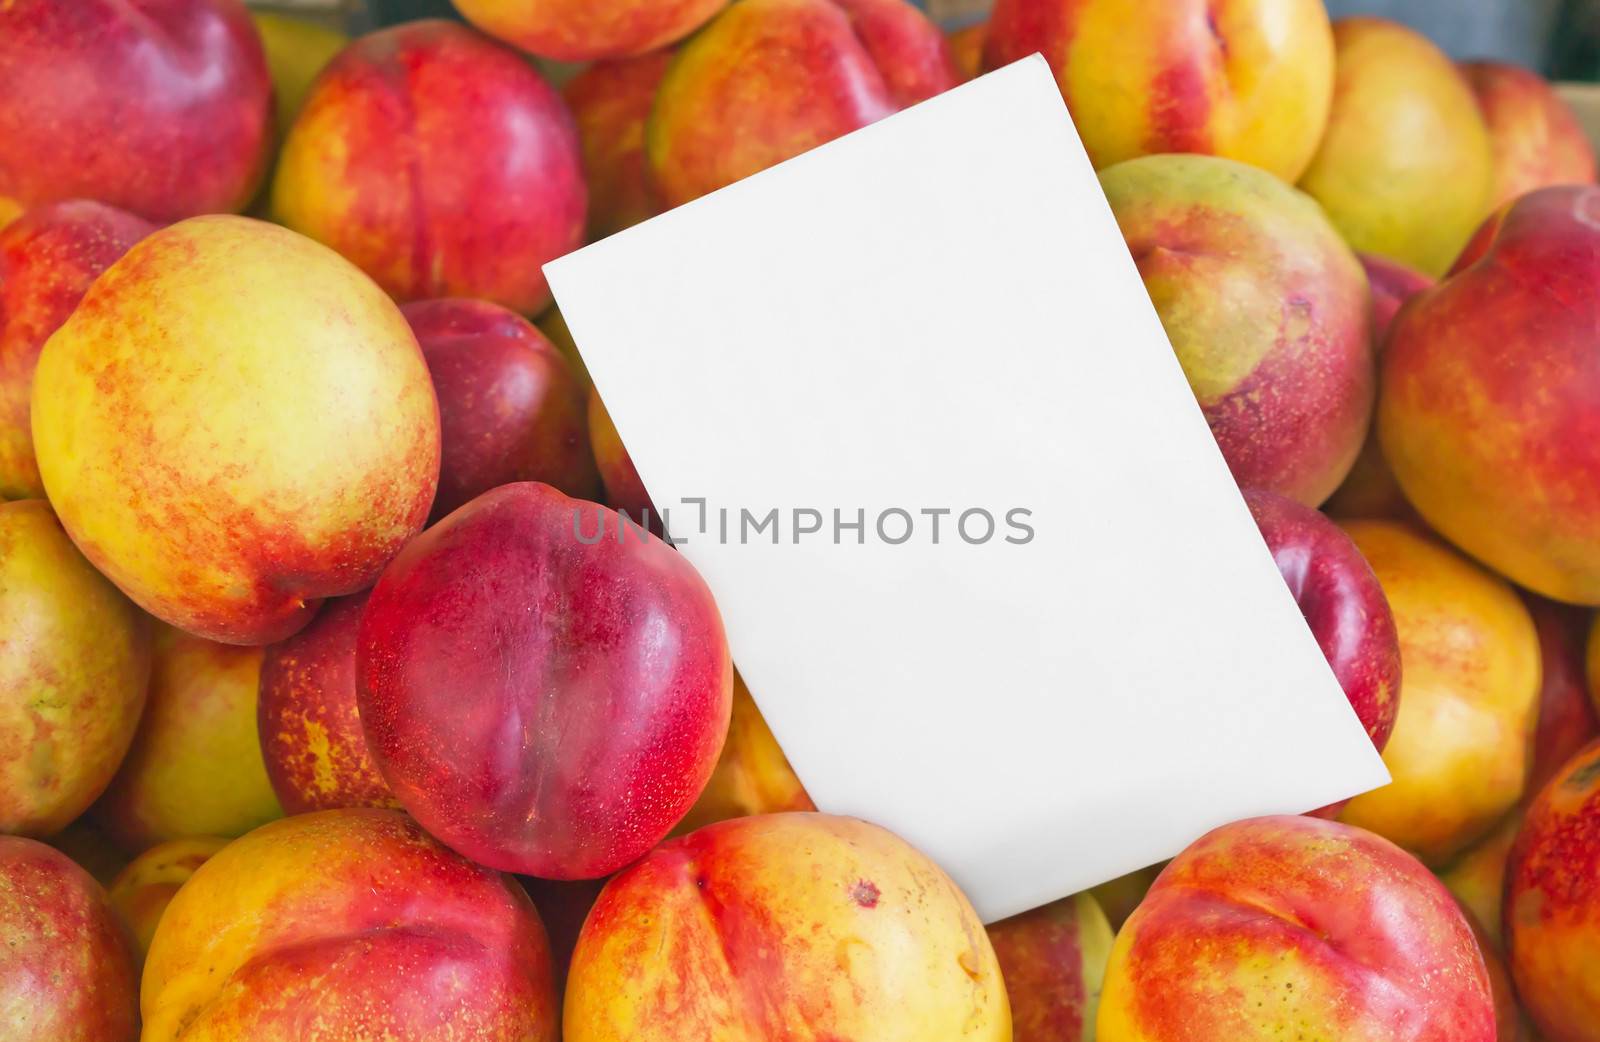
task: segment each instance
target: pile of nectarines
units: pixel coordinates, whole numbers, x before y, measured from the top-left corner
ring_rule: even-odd
[[[1600,1042],[1600,646],[1588,611],[1600,604],[1600,199],[1594,154],[1572,113],[1537,74],[1488,61],[1457,65],[1420,34],[1376,18],[1331,23],[1321,0],[997,0],[991,20],[948,39],[907,0],[456,0],[463,22],[415,21],[356,38],[220,0],[0,0],[0,1042],[1002,1042],[1494,1042]],[[817,812],[738,676],[711,590],[667,541],[574,539],[573,517],[650,501],[551,299],[542,264],[1037,50],[1047,58],[1176,355],[1275,560],[1394,783],[1332,808],[1223,826],[1168,863],[987,928],[939,866],[879,826]]]

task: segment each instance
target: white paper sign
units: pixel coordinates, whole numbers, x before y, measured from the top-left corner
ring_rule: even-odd
[[[1249,815],[1306,811],[1386,783],[1387,775],[1266,551],[1174,357],[1045,63],[1035,56],[548,265],[558,302],[648,489],[721,604],[737,666],[818,806],[884,824],[939,860],[991,922],[1170,856],[1208,828]]]

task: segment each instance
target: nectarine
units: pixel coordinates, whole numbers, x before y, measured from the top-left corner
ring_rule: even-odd
[[[1509,858],[1504,921],[1509,960],[1517,990],[1538,1031],[1550,1042],[1596,1042],[1600,1036],[1600,918],[1600,744],[1589,745],[1549,782],[1531,806]]]
[[[942,34],[923,14],[904,0],[739,0],[681,47],[661,84],[646,130],[646,148],[652,176],[666,206],[682,204],[814,148],[955,85],[960,79]]]
[[[72,198],[95,199],[157,221],[242,209],[252,197],[268,163],[272,126],[272,89],[261,43],[243,4],[234,0],[10,0],[0,6],[0,211],[8,198],[23,207]]]
[[[674,831],[681,834],[730,818],[816,809],[741,678],[735,672],[729,731],[719,760],[699,800]]]
[[[694,31],[727,4],[730,0],[456,0],[456,5],[464,17],[484,31],[535,54],[560,61],[575,62],[636,56],[670,44]]]
[[[402,310],[421,344],[438,399],[441,419],[442,453],[439,487],[431,515],[437,519],[494,487],[519,481],[541,481],[575,497],[592,498],[599,493],[600,482],[591,450],[585,389],[565,357],[537,328],[520,316],[488,301],[448,298],[407,304]]]
[[[556,1005],[544,932],[528,897],[512,880],[450,853],[401,813],[362,808],[305,814],[270,824],[225,847],[198,868],[168,905],[152,940],[142,982],[143,1042],[399,1039],[413,1042],[556,1042]]]
[[[1214,830],[1174,859],[1116,938],[1098,1018],[1098,1042],[1251,1042],[1299,1038],[1364,1042],[1495,1042],[1496,1020],[1488,975],[1470,926],[1448,891],[1414,858],[1379,836],[1346,825],[1305,817],[1274,817],[1240,822]]]
[[[1600,368],[1595,365],[1600,335],[1600,187],[1545,188],[1519,200],[1484,226],[1445,281],[1412,302],[1397,318],[1383,357],[1378,429],[1384,452],[1402,489],[1419,514],[1445,537],[1515,582],[1555,600],[1600,605]]]
[[[645,128],[660,84],[673,58],[671,51],[660,51],[628,59],[595,63],[568,82],[562,92],[574,115],[583,150],[583,165],[589,192],[589,231],[591,238],[599,239],[656,215],[663,209],[645,157]]]
[[[1319,150],[1301,178],[1300,186],[1319,202],[1355,250],[1389,257],[1435,277],[1445,272],[1491,207],[1493,186],[1493,162],[1489,133],[1470,88],[1446,55],[1427,38],[1397,23],[1374,17],[1354,17],[1335,23],[1336,81],[1332,111]]]
[[[217,644],[165,628],[157,634],[149,700],[131,749],[108,788],[92,810],[96,822],[131,854],[168,840],[205,835],[233,837],[283,815],[264,767],[257,727],[257,707],[262,650]]]
[[[531,316],[546,308],[552,298],[541,267],[582,244],[587,206],[578,139],[570,114],[557,93],[521,55],[457,23],[426,19],[397,25],[359,38],[336,57],[315,81],[283,145],[272,189],[272,212],[278,221],[338,250],[401,301],[448,296],[482,297]]]
[[[1320,0],[1126,0],[998,0],[988,27],[984,64],[992,69],[1040,51],[1050,63],[1092,162],[1100,168],[1143,155],[1181,152],[1217,155],[1256,165],[1292,183],[1306,168],[1326,126],[1334,81],[1334,45],[1326,9]]]
[[[1094,1042],[1100,995],[1113,942],[1113,932],[1104,912],[1090,894],[1082,893],[989,926],[988,933],[1005,980],[1012,1011],[1014,1042]]]
[[[1475,61],[1460,66],[1473,90],[1489,130],[1494,162],[1494,187],[1489,204],[1495,209],[1539,188],[1567,184],[1593,183],[1596,178],[1596,155],[1579,120],[1546,80],[1531,70],[1503,62]]]
[[[328,249],[282,228],[245,218],[211,215],[178,223],[146,237],[101,276],[40,354],[32,400],[32,428],[42,480],[66,530],[88,559],[148,612],[201,637],[243,644],[263,644],[284,638],[308,622],[320,599],[362,590],[424,522],[434,496],[439,466],[439,412],[423,356],[399,309],[366,276]]]
[[[784,814],[724,821],[663,845],[609,883],[583,926],[569,975],[564,1014],[565,1042],[681,1042],[691,1039],[761,1042],[780,1038],[870,1039],[876,1042],[1010,1042],[1012,1030],[1004,982],[991,944],[965,897],[935,865],[899,838],[861,821],[815,814]]]
[[[107,895],[112,907],[133,938],[137,958],[143,962],[157,927],[167,907],[180,888],[202,864],[228,844],[229,840],[213,837],[197,837],[167,841],[152,847],[129,863],[109,886]]]
[[[1239,485],[1269,490],[1314,507],[1327,498],[1348,473],[1367,431],[1375,394],[1368,286],[1359,261],[1312,200],[1266,172],[1239,162],[1201,155],[1160,155],[1131,160],[1101,171],[1100,181],[1167,334]]]
[[[1399,634],[1402,675],[1399,713],[1384,759],[1394,781],[1389,785],[1355,798],[1344,811],[1342,820],[1375,831],[1433,864],[1443,864],[1485,836],[1524,794],[1540,684],[1540,650],[1536,631],[1526,607],[1509,585],[1413,527],[1392,521],[1354,521],[1345,526],[1377,576],[1392,609]]]
[[[45,836],[59,831],[81,815],[107,786],[129,748],[145,705],[152,655],[151,621],[88,564],[74,547],[43,500],[0,503],[0,832]]]
[[[644,855],[691,809],[714,769],[729,723],[732,670],[720,616],[704,581],[676,549],[596,505],[568,498],[546,485],[522,483],[500,487],[473,500],[416,539],[391,564],[371,594],[360,623],[357,657],[359,711],[370,749],[397,798],[427,829],[456,850],[492,867],[555,880],[608,875]]]
[[[31,389],[38,357],[47,339],[66,321],[92,282],[135,243],[155,229],[154,225],[124,211],[95,202],[73,200],[39,206],[0,231],[0,498],[42,498],[45,493],[34,456],[30,412]]]
[[[0,835],[0,1036],[8,1042],[134,1042],[138,1037],[138,980],[130,945],[100,886],[62,853],[30,839]]]
[[[267,648],[263,654],[257,722],[265,767],[275,794],[289,814],[346,807],[399,807],[369,752],[359,715],[355,663],[358,626],[367,597],[364,593],[326,603],[310,625],[288,639]]]

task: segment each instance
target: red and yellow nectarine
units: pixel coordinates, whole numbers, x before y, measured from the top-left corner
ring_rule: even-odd
[[[1014,1042],[1094,1042],[1098,1004],[1113,941],[1113,930],[1095,899],[1089,893],[1081,893],[987,927],[1006,985],[1012,1013]]]
[[[34,456],[30,412],[31,389],[38,357],[47,339],[66,321],[94,279],[156,226],[127,212],[95,202],[72,200],[37,207],[0,231],[0,498],[39,498],[45,495]]]
[[[59,831],[81,815],[108,785],[130,746],[145,705],[152,658],[151,621],[94,570],[71,543],[44,500],[0,502],[0,832],[45,836]]]
[[[1354,798],[1343,812],[1343,821],[1375,831],[1435,865],[1444,864],[1482,838],[1516,805],[1524,793],[1538,702],[1541,665],[1537,633],[1526,607],[1509,585],[1413,527],[1391,520],[1346,522],[1346,528],[1376,574],[1394,614],[1399,636],[1402,672],[1399,714],[1384,759],[1393,779],[1390,785]]]
[[[1397,318],[1383,357],[1378,429],[1385,456],[1411,504],[1430,525],[1461,548],[1519,584],[1555,600],[1600,605],[1600,435],[1600,369],[1593,364],[1600,340],[1600,187],[1549,187],[1522,198],[1483,227],[1445,281],[1412,302]]]
[[[688,1039],[758,1042],[781,1038],[870,1039],[878,1042],[1010,1042],[1012,1031],[1004,981],[985,930],[960,891],[933,863],[889,832],[856,820],[813,814],[784,814],[724,821],[663,845],[609,882],[583,927],[569,974],[564,1016],[565,1042],[681,1042]]]
[[[461,14],[480,29],[532,53],[559,61],[578,62],[635,56],[666,46],[688,35],[728,4],[729,0],[455,0]]]
[[[1366,434],[1375,394],[1368,288],[1360,263],[1312,199],[1255,167],[1205,155],[1160,155],[1131,160],[1101,171],[1100,181],[1160,318],[1224,455],[1241,486],[1273,491],[1314,507],[1328,497],[1347,474]]]
[[[1413,519],[1414,514],[1383,455],[1374,423],[1349,474],[1322,508],[1331,516],[1342,519],[1382,518],[1395,519]],[[1380,359],[1391,327],[1400,309],[1411,299],[1434,285],[1434,280],[1401,264],[1370,254],[1362,254],[1360,259],[1367,273],[1373,299],[1373,342]]]
[[[1346,825],[1305,817],[1275,817],[1240,822],[1212,831],[1174,859],[1116,938],[1098,1018],[1098,1042],[1250,1042],[1296,1038],[1367,1042],[1495,1042],[1495,1010],[1486,969],[1470,926],[1448,891],[1414,858],[1379,836]]]
[[[645,156],[645,129],[659,87],[673,58],[671,51],[660,51],[628,59],[597,63],[586,68],[566,84],[562,93],[573,113],[582,145],[584,171],[589,193],[588,227],[591,238],[599,239],[656,215],[663,209]]]
[[[283,814],[264,767],[257,727],[257,708],[262,650],[217,644],[164,627],[157,635],[148,702],[132,747],[113,780],[92,810],[94,820],[126,850],[135,854],[163,841],[205,835],[234,837]]]
[[[988,30],[984,64],[992,69],[1040,51],[1050,63],[1088,153],[1097,169],[1151,153],[1203,153],[1250,163],[1291,182],[1300,176],[1316,149],[1327,121],[1334,80],[1334,46],[1326,8],[1318,0],[1169,0],[1155,5],[1141,0],[998,0]]]
[[[816,809],[740,676],[735,672],[729,731],[719,760],[698,801],[674,831],[682,834],[722,820],[740,817]]]
[[[263,759],[273,789],[288,814],[348,807],[399,807],[371,756],[359,716],[355,661],[358,627],[366,599],[365,593],[328,602],[309,626],[284,641],[264,650],[257,722]]]
[[[399,309],[366,276],[331,251],[286,229],[240,217],[208,216],[181,222],[146,237],[101,276],[41,353],[34,380],[31,424],[42,480],[66,530],[88,559],[147,612],[201,637],[242,644],[263,644],[284,638],[308,622],[319,600],[364,589],[424,522],[434,496],[439,464],[438,408],[423,356]]]
[[[8,1042],[134,1042],[138,1037],[138,978],[129,942],[98,884],[62,853],[30,839],[0,835],[0,990],[0,1036]]]
[[[646,149],[652,177],[665,205],[682,204],[814,148],[955,85],[960,79],[942,34],[921,12],[903,0],[739,0],[681,47],[661,84],[646,130]]]
[[[456,23],[426,19],[394,26],[362,37],[343,50],[318,77],[283,145],[272,189],[272,212],[282,223],[338,250],[400,301],[449,296],[482,297],[529,316],[543,310],[552,299],[541,266],[582,245],[587,202],[577,134],[562,99],[521,55]]]
[[[1476,60],[1460,66],[1477,99],[1490,134],[1494,163],[1494,187],[1489,206],[1496,209],[1531,191],[1548,186],[1593,183],[1596,178],[1596,154],[1576,116],[1544,78],[1528,69],[1501,62]]]
[[[1600,743],[1593,743],[1571,760],[1531,805],[1508,862],[1504,922],[1509,961],[1519,994],[1539,1033],[1550,1042],[1595,1042],[1600,1039],[1600,912]]]
[[[1425,37],[1401,25],[1380,18],[1353,17],[1334,24],[1337,53],[1334,101],[1325,137],[1299,185],[1319,202],[1355,250],[1384,256],[1436,277],[1445,272],[1491,207],[1493,184],[1493,161],[1488,131],[1470,88],[1448,57]]]
[[[131,861],[109,885],[107,895],[112,907],[132,937],[137,957],[142,964],[163,913],[180,888],[202,864],[228,844],[229,840],[215,837],[196,837],[168,841],[152,847]]]
[[[408,1042],[556,1042],[556,1005],[544,932],[528,897],[514,881],[447,851],[402,814],[383,809],[322,811],[283,819],[230,844],[199,867],[168,905],[151,943],[142,982],[143,1042],[235,1042],[246,1039],[404,1039]]]

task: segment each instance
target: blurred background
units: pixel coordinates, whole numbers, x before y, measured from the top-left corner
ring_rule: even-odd
[[[1595,61],[1596,12],[1600,12],[1600,0],[1330,0],[1328,7],[1334,17],[1356,14],[1376,14],[1403,21],[1423,31],[1457,58],[1490,57],[1517,62],[1562,78],[1593,79],[1600,70]]]
[[[1377,14],[1403,21],[1422,31],[1458,58],[1491,57],[1520,63],[1560,79],[1600,81],[1600,0],[1327,0],[1331,15]],[[252,6],[306,13],[310,12],[355,31],[419,17],[456,17],[447,0],[253,0]],[[915,0],[948,27],[959,27],[985,18],[992,0]]]

